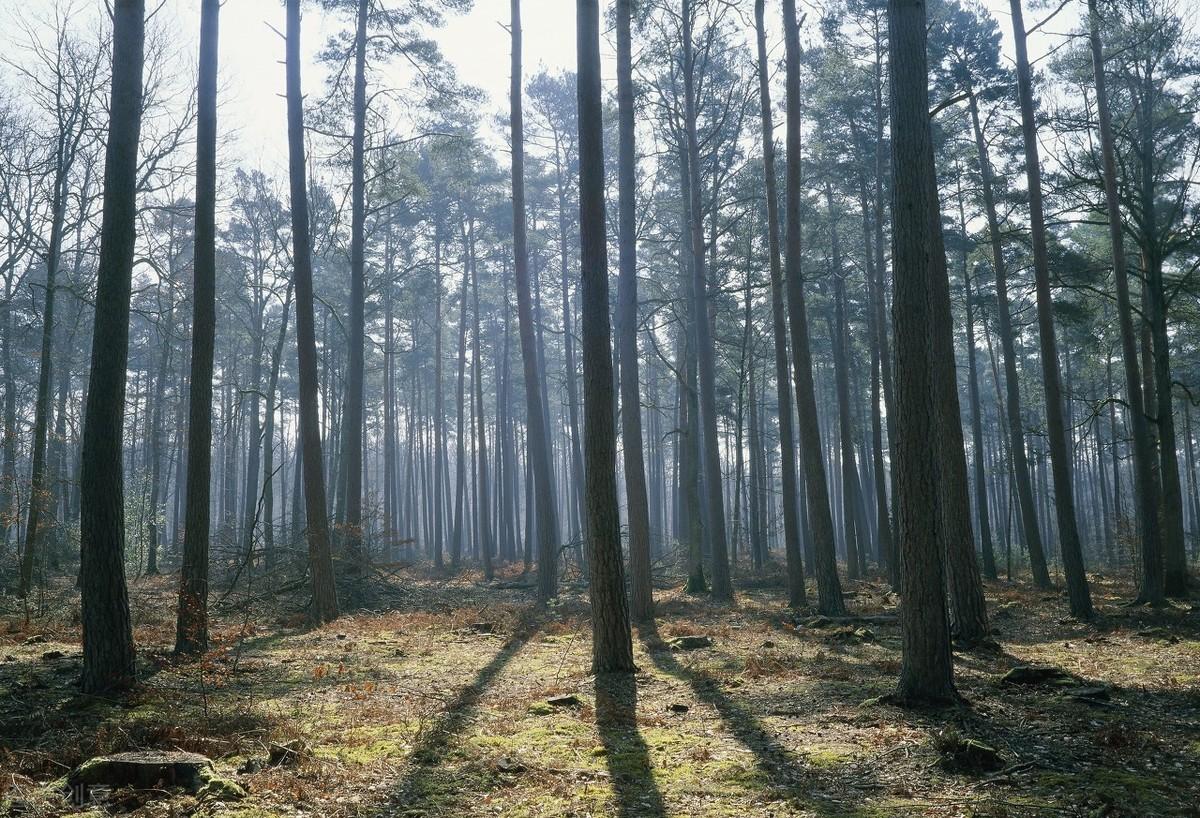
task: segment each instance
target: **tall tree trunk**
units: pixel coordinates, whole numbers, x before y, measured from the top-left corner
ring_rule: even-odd
[[[822,447],[815,395],[806,303],[803,291],[800,212],[802,188],[801,157],[800,42],[795,0],[783,0],[783,10],[786,58],[787,119],[786,190],[786,271],[788,306],[793,348],[793,362],[799,424],[799,440],[804,466],[804,483],[807,494],[807,517],[811,527],[818,594],[818,608],[825,615],[841,615],[846,611],[837,570],[834,530],[827,481],[821,454]]]
[[[525,208],[522,91],[522,42],[520,0],[510,0],[512,50],[511,55],[510,110],[514,264],[518,305],[518,319],[525,381],[528,431],[527,442],[535,485],[532,495],[535,501],[537,548],[539,570],[538,599],[542,604],[557,595],[557,552],[558,530],[556,502],[557,498],[551,461],[549,431],[547,427],[535,333],[533,304],[531,297]]]
[[[799,496],[797,482],[791,387],[788,365],[788,343],[783,291],[784,287],[780,245],[779,199],[775,165],[774,129],[770,94],[765,19],[765,0],[755,0],[757,58],[768,236],[768,247],[771,278],[771,299],[775,370],[778,400],[778,416],[782,472],[781,476],[784,547],[787,570],[789,607],[801,608],[807,605],[798,513]],[[760,529],[754,541],[756,567],[760,567],[765,549],[763,533]],[[751,430],[757,429],[757,420],[752,411]],[[751,378],[752,395],[755,385]]]
[[[213,362],[215,335],[215,297],[216,115],[220,0],[204,0],[201,10],[201,36],[197,123],[197,186],[194,241],[192,341],[189,384],[188,445],[184,519],[183,553],[177,615],[175,652],[191,656],[205,652],[208,646],[208,610],[211,491]]]
[[[884,177],[885,173],[884,122],[887,114],[883,103],[884,79],[884,51],[881,22],[882,15],[876,15],[872,17],[873,30],[873,76],[875,159],[873,190],[873,215],[875,280],[872,290],[875,321],[875,347],[879,357],[880,381],[885,414],[889,457],[889,472],[893,489],[891,500],[892,507],[881,512],[881,525],[888,522],[888,535],[886,554],[889,578],[894,589],[899,587],[899,561],[896,542],[898,538],[898,522],[895,508],[897,501],[894,490],[896,465],[893,453],[894,431],[894,409],[893,362],[888,339],[888,325],[886,305],[886,272],[884,227],[885,213]],[[878,414],[878,400],[873,410]]]
[[[253,558],[255,530],[257,524],[259,492],[259,472],[261,464],[262,429],[260,425],[260,403],[263,357],[266,345],[264,324],[265,300],[256,293],[252,296],[255,302],[251,332],[253,336],[251,340],[252,354],[250,381],[248,393],[249,401],[248,421],[249,429],[246,442],[249,448],[246,460],[243,484],[242,545],[245,562],[250,565]],[[260,274],[259,279],[259,293],[263,283]]]
[[[1200,550],[1200,490],[1197,485],[1196,458],[1194,451],[1193,435],[1190,410],[1191,406],[1190,401],[1185,399],[1183,406],[1184,410],[1185,462],[1191,519],[1191,533],[1193,544],[1193,559]]]
[[[164,347],[161,351],[156,374],[149,445],[150,453],[150,488],[149,517],[146,574],[155,575],[159,573],[158,558],[160,547],[160,534],[158,522],[162,480],[163,416],[165,410],[165,388],[171,351],[174,347],[174,322],[175,312],[173,306],[168,309],[165,319],[167,323],[161,341]],[[65,422],[58,437],[60,441],[65,433]],[[66,420],[62,416],[65,404],[60,412],[60,421]],[[65,389],[62,397],[65,402]]]
[[[1027,546],[1035,585],[1043,589],[1051,587],[1041,535],[1038,525],[1029,466],[1025,446],[1014,336],[1008,297],[1007,265],[1003,253],[1002,236],[995,202],[992,173],[979,115],[977,98],[972,88],[967,87],[968,101],[982,182],[982,190],[996,282],[997,310],[997,330],[1000,338],[1004,370],[1005,406],[1009,432],[1009,450],[1024,539]]]
[[[980,395],[976,357],[976,345],[973,292],[965,242],[961,262],[965,294],[966,330],[968,365],[968,383],[972,429],[974,478],[975,485],[976,509],[983,560],[984,572],[988,579],[995,580],[997,576],[992,539],[983,456],[984,447]],[[961,231],[966,238],[966,222],[959,175],[959,222]]]
[[[124,566],[125,537],[123,447],[122,437],[128,357],[129,318],[136,221],[137,160],[142,108],[142,79],[144,52],[144,0],[114,0],[112,7],[113,24],[110,117],[106,154],[91,368],[85,409],[81,463],[81,561],[80,572],[83,661],[81,688],[86,694],[128,687],[135,681],[135,654]]]
[[[569,266],[567,246],[569,232],[566,205],[567,194],[560,135],[555,131],[555,181],[558,212],[558,237],[559,245],[564,355],[567,393],[568,426],[567,457],[570,462],[570,490],[565,497],[569,513],[571,530],[569,534],[573,538],[581,534],[578,520],[584,513],[583,465],[578,418],[579,404],[573,331],[571,325],[572,311],[569,286]]]
[[[764,496],[763,485],[765,481],[763,451],[755,369],[751,366],[749,374],[748,394],[749,442],[750,453],[748,475],[748,526],[750,534],[750,548],[753,567],[756,572],[762,571],[766,555],[763,503]],[[798,605],[791,602],[791,587],[789,583],[789,606],[799,607],[807,603],[803,601]],[[787,514],[786,504],[783,512]]]
[[[268,572],[274,567],[276,557],[274,533],[275,517],[274,487],[275,483],[274,437],[276,401],[283,349],[285,344],[293,289],[290,281],[284,301],[278,337],[272,353],[271,368],[266,395],[266,413],[264,431],[263,485],[262,494],[266,517],[264,531],[264,566]],[[286,463],[285,456],[282,463]]]
[[[465,422],[466,413],[465,392],[467,291],[469,276],[469,268],[465,260],[460,291],[457,390],[457,419],[456,446],[457,452],[455,505],[450,548],[452,567],[457,567],[461,560],[464,531],[464,506],[466,483]],[[467,255],[464,241],[464,259]]]
[[[1184,542],[1183,507],[1175,433],[1173,386],[1170,368],[1170,339],[1167,328],[1167,301],[1163,276],[1163,252],[1156,237],[1144,241],[1143,260],[1145,269],[1144,292],[1148,297],[1144,302],[1152,350],[1147,376],[1148,394],[1152,389],[1155,396],[1155,418],[1159,449],[1160,504],[1162,519],[1160,532],[1165,596],[1184,597],[1190,584]],[[1152,92],[1147,91],[1135,109],[1141,158],[1141,210],[1146,232],[1156,234],[1159,229],[1154,174],[1155,133],[1153,125]],[[1152,74],[1140,79],[1147,86],[1152,85]]]
[[[1132,430],[1134,478],[1132,487],[1138,510],[1142,556],[1142,572],[1138,597],[1141,602],[1158,605],[1163,603],[1165,595],[1157,479],[1154,473],[1154,452],[1143,392],[1129,288],[1123,225],[1119,202],[1115,150],[1096,0],[1089,0],[1089,40],[1092,57],[1106,202],[1122,348],[1128,421]],[[1114,429],[1113,443],[1114,471],[1114,504],[1119,503],[1119,472],[1116,465],[1115,417],[1109,417]]]
[[[631,587],[631,617],[639,623],[652,621],[654,616],[650,549],[650,517],[645,468],[642,427],[638,346],[637,342],[638,320],[636,206],[636,160],[634,95],[632,73],[631,0],[616,0],[617,41],[619,234],[618,239],[619,264],[616,326],[620,363],[621,426],[626,499],[628,514]],[[574,366],[568,362],[568,373]],[[580,15],[585,11],[581,3]]]
[[[444,538],[444,495],[443,488],[446,478],[445,468],[446,462],[442,341],[443,288],[441,263],[442,259],[442,238],[440,220],[435,227],[435,271],[434,282],[435,292],[434,325],[435,333],[434,356],[434,509],[433,556],[434,568],[440,571],[443,567]]]
[[[928,104],[925,6],[921,0],[888,0],[893,186],[892,206],[893,224],[892,245],[895,282],[893,308],[897,450],[896,489],[900,537],[902,662],[897,696],[904,703],[956,701],[943,576],[944,533],[941,529],[939,457],[930,443],[938,434],[938,397],[931,346],[942,339],[932,337],[935,254],[943,252],[933,228],[938,208]]]
[[[846,544],[848,577],[859,578],[861,553],[867,550],[865,517],[862,513],[862,501],[854,448],[854,431],[850,405],[849,360],[849,332],[846,311],[845,283],[842,277],[840,245],[837,229],[831,182],[826,181],[825,194],[830,223],[831,257],[835,320],[830,332],[833,344],[842,486],[842,510]]]
[[[11,309],[5,309],[3,331],[0,340],[3,344],[3,355],[5,396],[3,410],[3,428],[0,432],[3,464],[0,474],[0,553],[6,552],[9,529],[14,527],[18,513],[14,505],[16,497],[16,444],[17,440],[16,383],[14,371],[12,350],[14,333]],[[12,292],[5,292],[5,303],[12,305]]]
[[[482,369],[480,341],[480,318],[478,270],[476,265],[474,225],[473,221],[469,228],[468,262],[470,268],[473,303],[473,317],[472,350],[473,354],[472,385],[475,397],[475,418],[476,438],[475,445],[477,461],[476,479],[477,483],[476,506],[479,535],[479,548],[483,564],[485,580],[493,580],[493,560],[494,546],[492,534],[489,499],[486,419],[483,398]]]
[[[339,614],[326,511],[325,476],[321,445],[320,419],[317,402],[318,391],[311,248],[308,207],[302,95],[300,69],[300,0],[287,0],[286,63],[289,163],[299,379],[300,427],[303,448],[305,509],[308,537],[308,558],[313,597],[313,617],[319,624],[335,620]]]
[[[31,590],[36,559],[40,546],[39,539],[42,515],[50,511],[50,489],[46,482],[46,458],[52,382],[54,326],[54,307],[57,271],[59,264],[66,180],[61,147],[66,136],[59,134],[58,169],[56,173],[51,234],[46,260],[46,277],[38,383],[35,404],[30,491],[24,545],[21,562],[18,595],[24,599]]]
[[[929,353],[932,359],[936,406],[938,410],[936,433],[939,476],[939,534],[946,556],[945,566],[950,595],[953,630],[962,642],[969,645],[987,639],[990,631],[972,529],[968,474],[962,428],[954,347],[954,333],[948,274],[935,176],[930,185],[934,191],[930,232],[933,251],[930,256],[931,313],[933,341]]]
[[[51,510],[49,500],[52,493],[46,481],[47,442],[50,410],[55,323],[54,310],[66,207],[68,175],[74,162],[77,140],[68,131],[60,116],[60,129],[56,139],[54,184],[51,207],[52,211],[51,229],[46,254],[46,275],[38,385],[35,401],[35,412],[31,461],[31,475],[27,522],[20,571],[18,595],[23,598],[29,593],[40,546],[41,517]]]
[[[691,206],[689,227],[691,236],[693,291],[698,387],[701,462],[705,494],[706,519],[711,546],[712,598],[719,601],[733,600],[733,591],[729,568],[716,411],[715,351],[708,311],[708,281],[701,199],[702,181],[696,123],[697,106],[692,28],[694,15],[692,0],[682,0],[683,48],[684,110]]]
[[[1086,576],[1075,510],[1059,363],[1047,253],[1047,243],[1042,201],[1041,176],[1032,90],[1032,81],[1020,0],[1010,0],[1016,52],[1017,72],[1029,196],[1038,321],[1043,377],[1046,394],[1046,417],[1060,546],[1072,613],[1077,619],[1090,620],[1094,613]]]
[[[602,106],[599,41],[599,9],[597,0],[577,0],[577,89],[580,171],[580,229],[582,358],[583,370],[586,521],[592,630],[592,673],[634,672],[628,605],[625,588],[615,467],[616,437],[614,379],[609,313]],[[643,531],[648,525],[643,484],[639,512]],[[642,546],[646,560],[644,579],[648,581],[648,546]],[[637,416],[638,400],[624,410]],[[638,478],[644,481],[642,465],[638,462]],[[636,339],[631,326],[626,343]],[[634,238],[623,227],[621,238]],[[626,123],[632,136],[632,116]],[[641,450],[639,428],[636,449]]]
[[[349,327],[348,332],[348,363],[342,421],[341,467],[343,471],[344,503],[339,505],[345,512],[344,526],[341,532],[347,573],[356,574],[362,570],[362,482],[363,460],[365,310],[365,174],[364,169],[366,98],[365,69],[369,0],[358,0],[354,53],[353,124],[351,159],[351,207]]]

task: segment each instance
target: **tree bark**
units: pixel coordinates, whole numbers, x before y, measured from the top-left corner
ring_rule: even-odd
[[[266,516],[264,530],[264,566],[268,572],[274,567],[276,557],[274,532],[275,516],[274,488],[275,482],[274,437],[277,392],[283,352],[286,339],[293,289],[289,286],[285,298],[278,337],[272,353],[272,360],[266,397],[266,413],[263,438],[264,444],[262,500]],[[286,456],[282,462],[286,463]]]
[[[476,455],[477,461],[476,482],[476,512],[479,534],[479,549],[482,560],[485,580],[490,581],[494,578],[493,555],[493,542],[489,500],[486,417],[484,411],[480,338],[480,316],[478,271],[476,265],[474,242],[474,223],[469,229],[468,262],[470,267],[473,304],[473,319],[472,350],[473,354],[472,385],[475,396]]]
[[[839,434],[838,445],[841,463],[843,527],[846,545],[848,577],[855,579],[861,577],[860,564],[867,549],[867,534],[854,448],[854,431],[850,403],[849,362],[849,332],[846,310],[845,282],[842,277],[840,245],[837,228],[831,182],[826,181],[825,196],[830,222],[831,257],[835,315],[831,335],[834,357],[834,370]]]
[[[615,468],[616,438],[614,379],[609,314],[602,105],[599,42],[599,9],[597,0],[577,0],[577,82],[580,175],[581,322],[584,401],[584,440],[587,538],[592,629],[592,673],[614,672],[633,673],[634,665],[624,577]],[[643,485],[640,512],[648,528]],[[622,229],[622,238],[634,238]],[[635,417],[640,403],[633,403]],[[644,548],[648,563],[648,544]]]
[[[973,295],[971,277],[966,251],[964,248],[961,267],[964,281],[968,367],[968,383],[972,429],[974,478],[977,516],[984,571],[988,579],[995,580],[997,576],[993,546],[983,457],[984,447],[980,395],[976,357],[976,344]],[[960,229],[965,240],[967,227],[963,205],[960,176],[959,199],[959,217]]]
[[[300,63],[300,0],[287,0],[286,72],[290,187],[299,379],[300,427],[303,448],[305,511],[308,534],[308,559],[313,598],[313,617],[319,624],[337,619],[339,613],[326,512],[325,476],[321,445],[320,420],[317,401],[318,389],[311,248],[308,205]]]
[[[900,534],[902,662],[897,696],[903,703],[948,703],[956,700],[943,575],[944,534],[940,512],[939,457],[929,441],[937,439],[939,406],[931,347],[943,339],[934,336],[932,306],[937,253],[944,252],[933,229],[938,207],[928,109],[925,6],[921,0],[888,0],[889,32],[893,189],[892,202],[893,224],[892,247],[895,282],[893,308],[896,378],[896,488]]]
[[[801,225],[800,211],[802,190],[801,155],[800,42],[795,0],[783,0],[786,66],[787,112],[786,196],[786,280],[799,426],[799,441],[803,460],[808,520],[811,527],[818,594],[818,608],[823,614],[831,616],[844,615],[845,609],[837,568],[835,540],[828,486],[821,453],[822,447],[815,395],[806,303],[803,291]]]
[[[104,187],[91,365],[85,410],[81,462],[81,560],[80,573],[83,662],[81,688],[86,694],[124,688],[135,684],[135,654],[125,574],[123,434],[132,274],[135,237],[138,146],[142,111],[145,0],[114,0],[110,116],[105,162]]]
[[[620,355],[621,430],[623,443],[623,460],[629,531],[631,594],[630,612],[633,620],[640,623],[652,621],[654,616],[650,548],[650,516],[646,480],[641,412],[639,361],[637,340],[638,320],[636,206],[636,162],[634,93],[632,75],[631,0],[616,0],[617,41],[619,234],[618,239],[619,262],[616,325]]]
[[[691,207],[689,228],[691,237],[693,290],[698,386],[701,463],[705,493],[706,518],[711,546],[711,596],[719,601],[732,601],[733,591],[729,569],[716,413],[715,384],[715,352],[708,312],[708,281],[701,200],[701,179],[696,120],[695,64],[692,39],[693,13],[692,0],[682,0],[683,46],[684,112]]]
[[[779,430],[781,453],[781,476],[784,548],[787,571],[789,606],[795,608],[807,607],[803,561],[801,552],[798,507],[800,500],[797,483],[791,385],[788,367],[788,343],[783,291],[784,287],[780,245],[779,200],[775,164],[774,128],[770,94],[766,45],[765,0],[755,0],[757,58],[767,219],[775,373],[777,385]],[[763,533],[760,529],[754,538],[756,567],[760,567],[764,556]],[[757,417],[751,417],[751,430],[757,430]],[[751,378],[751,392],[753,397],[755,383]],[[752,531],[759,528],[755,519]]]
[[[1008,297],[1007,265],[1004,258],[1001,232],[994,197],[992,173],[979,115],[977,98],[972,88],[967,87],[968,101],[981,175],[983,195],[996,282],[997,310],[997,331],[1000,337],[1004,371],[1005,406],[1009,432],[1009,450],[1024,539],[1028,550],[1034,582],[1038,588],[1049,589],[1051,585],[1041,534],[1038,524],[1023,430],[1019,380],[1017,372],[1015,343]]]
[[[549,433],[544,405],[530,285],[525,205],[522,91],[522,41],[520,0],[510,0],[512,41],[510,91],[511,167],[512,188],[514,265],[518,305],[518,319],[526,394],[527,416],[527,446],[535,484],[533,493],[539,574],[538,579],[538,599],[542,604],[557,595],[558,572],[557,563],[558,530],[556,502],[557,498],[551,461]]]
[[[1042,201],[1041,176],[1032,91],[1032,81],[1020,0],[1010,0],[1014,31],[1018,84],[1029,196],[1038,321],[1043,378],[1046,395],[1046,414],[1056,515],[1061,550],[1072,614],[1082,620],[1090,620],[1094,613],[1086,576],[1075,511],[1066,426],[1064,419],[1063,400],[1047,253],[1047,243]]]
[[[1138,601],[1161,606],[1165,600],[1157,479],[1154,473],[1154,450],[1146,411],[1130,297],[1123,225],[1119,202],[1114,140],[1104,67],[1103,47],[1099,31],[1097,0],[1089,0],[1089,41],[1092,58],[1105,194],[1121,339],[1128,421],[1132,430],[1134,478],[1132,488],[1137,505],[1142,555],[1142,567]],[[1116,439],[1114,435],[1114,503],[1119,504],[1119,473],[1116,467]]]

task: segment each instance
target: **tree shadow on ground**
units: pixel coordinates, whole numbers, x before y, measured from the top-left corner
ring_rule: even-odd
[[[827,803],[821,793],[820,771],[806,765],[781,743],[762,721],[743,704],[736,701],[721,690],[716,680],[701,670],[681,664],[673,654],[669,646],[654,635],[642,634],[642,640],[652,661],[660,671],[688,683],[699,700],[714,708],[737,740],[753,754],[755,765],[780,795],[794,806],[822,815],[846,815],[848,806],[845,799]]]
[[[461,794],[462,787],[451,781],[448,786],[438,779],[441,766],[454,749],[455,741],[466,729],[485,691],[537,631],[533,616],[528,614],[522,617],[502,646],[488,663],[478,671],[472,681],[461,689],[448,704],[433,726],[426,731],[411,752],[406,770],[393,787],[386,803],[370,814],[380,817],[406,814],[407,810],[428,811],[432,814],[455,815],[454,803]]]
[[[662,818],[666,815],[662,795],[654,780],[648,748],[637,727],[637,687],[634,675],[613,673],[597,676],[595,682],[596,703],[595,712],[597,726],[605,752],[605,758],[617,801],[618,815],[622,818]]]

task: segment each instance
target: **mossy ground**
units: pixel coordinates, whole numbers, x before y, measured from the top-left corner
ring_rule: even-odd
[[[416,573],[400,577],[410,600],[395,610],[351,615],[313,631],[237,617],[218,618],[213,649],[200,663],[180,664],[168,658],[171,578],[143,581],[137,592],[159,602],[145,605],[137,628],[146,683],[126,700],[81,697],[74,692],[80,652],[71,623],[10,621],[0,641],[0,794],[9,812],[29,815],[106,814],[95,807],[73,807],[45,784],[98,753],[154,747],[202,752],[250,795],[231,804],[182,794],[116,794],[104,809],[139,816],[222,816],[229,818],[408,816],[822,816],[828,818],[900,816],[1200,816],[1200,613],[1185,604],[1161,612],[1120,607],[1130,588],[1098,577],[1093,588],[1103,615],[1094,626],[1069,620],[1063,598],[1000,582],[987,588],[1000,649],[957,653],[957,679],[968,705],[940,712],[912,712],[866,701],[891,691],[899,665],[899,630],[887,621],[844,627],[798,627],[775,587],[742,588],[732,608],[660,590],[658,629],[635,634],[637,682],[591,677],[586,595],[573,589],[548,611],[536,613],[525,590],[480,587],[467,576],[445,581]],[[1009,687],[998,682],[1007,668],[1024,663],[1055,665],[1095,685],[1111,685],[1107,702],[1073,700],[1058,689]],[[939,765],[935,737],[946,729],[994,747],[1007,763],[998,774],[949,773]],[[880,582],[851,584],[856,612],[886,615],[894,600]],[[261,767],[271,744],[297,739],[311,749],[298,764]],[[673,652],[664,640],[690,632],[709,634],[712,648]],[[579,706],[550,706],[548,697],[576,694]],[[472,632],[471,622],[494,622],[495,634]],[[47,636],[43,643],[23,644],[33,632]]]

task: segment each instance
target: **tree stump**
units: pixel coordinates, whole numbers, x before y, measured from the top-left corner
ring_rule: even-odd
[[[246,796],[240,785],[217,776],[211,760],[200,754],[176,751],[136,751],[96,757],[83,763],[68,775],[67,784],[76,792],[79,801],[86,801],[89,789],[94,787],[147,789],[169,787],[178,787],[206,798],[210,796],[219,800],[233,800]]]

